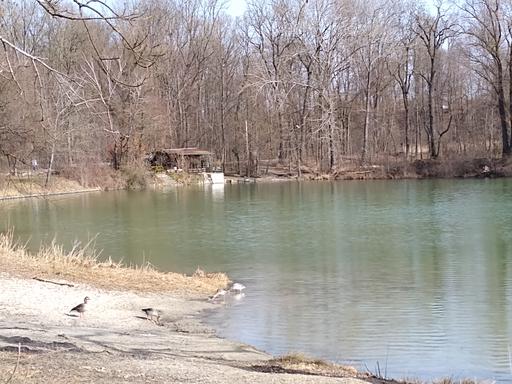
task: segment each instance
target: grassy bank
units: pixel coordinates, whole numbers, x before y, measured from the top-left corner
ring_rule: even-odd
[[[67,193],[76,193],[95,190],[143,189],[152,183],[153,179],[151,172],[146,168],[139,165],[135,165],[128,167],[116,171],[107,165],[93,165],[86,167],[70,167],[61,169],[47,180],[46,173],[44,170],[31,171],[31,170],[20,171],[15,175],[10,174],[5,171],[0,170],[0,199],[20,197],[33,197]]]
[[[83,247],[76,246],[68,252],[61,246],[54,243],[41,247],[37,253],[29,253],[24,244],[15,241],[11,233],[0,233],[0,271],[20,276],[33,278],[58,279],[89,284],[100,288],[146,292],[172,292],[176,294],[208,294],[221,287],[225,287],[230,281],[224,273],[208,273],[198,270],[191,276],[175,273],[159,271],[149,264],[142,266],[132,266],[110,260],[101,261],[98,254],[90,244]]]
[[[61,177],[53,177],[46,187],[45,184],[45,178],[41,175],[30,175],[32,176],[0,177],[0,198],[14,198],[19,197],[45,195],[59,193],[71,193],[87,189],[92,189],[81,185],[76,181]]]

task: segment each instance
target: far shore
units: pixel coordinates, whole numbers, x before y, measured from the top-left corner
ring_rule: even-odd
[[[319,181],[364,180],[438,179],[495,178],[512,177],[512,162],[506,159],[479,158],[475,159],[428,160],[417,160],[410,162],[397,161],[363,165],[352,162],[345,162],[328,174],[302,165],[300,172],[285,166],[262,166],[256,175],[225,174],[226,184],[251,183],[267,183],[293,181]],[[0,176],[0,201],[30,198],[43,198],[53,196],[115,190],[146,189],[154,189],[203,184],[204,178],[199,173],[152,172],[148,169],[139,169],[116,172],[106,167],[92,180],[66,177],[66,174],[53,176],[47,184],[43,172],[33,174],[26,172],[21,176]]]
[[[0,200],[14,200],[18,199],[37,198],[41,198],[53,196],[65,195],[85,193],[96,192],[100,192],[103,190],[98,187],[94,188],[90,188],[80,189],[69,191],[52,192],[34,193],[24,194],[8,195],[0,196]]]

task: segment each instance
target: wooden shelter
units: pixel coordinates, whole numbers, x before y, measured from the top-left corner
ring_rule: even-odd
[[[151,166],[161,166],[167,169],[183,170],[189,172],[207,172],[211,171],[212,165],[213,153],[199,148],[176,148],[174,149],[159,149],[154,151],[148,156],[148,160]]]

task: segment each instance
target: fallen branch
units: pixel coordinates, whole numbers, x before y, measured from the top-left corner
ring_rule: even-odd
[[[43,278],[33,277],[33,279],[42,282],[49,283],[62,286],[74,287],[74,285],[69,283],[62,283],[49,280],[41,279]]]

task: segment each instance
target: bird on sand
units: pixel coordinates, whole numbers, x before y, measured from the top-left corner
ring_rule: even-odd
[[[87,304],[90,299],[87,295],[84,299],[84,302],[74,307],[69,311],[72,312],[74,311],[79,313],[79,317],[82,318],[83,314],[85,313]]]
[[[219,289],[218,289],[216,293],[213,295],[209,297],[209,301],[214,301],[220,298],[225,298],[225,295],[229,292],[226,290],[221,288]]]
[[[153,308],[145,308],[141,310],[146,314],[146,318],[151,321],[153,321],[156,323],[154,324],[159,324],[161,313],[162,312],[157,309]]]
[[[238,294],[241,294],[244,289],[246,288],[243,284],[239,283],[235,283],[231,286],[230,291],[236,292],[234,293]]]

